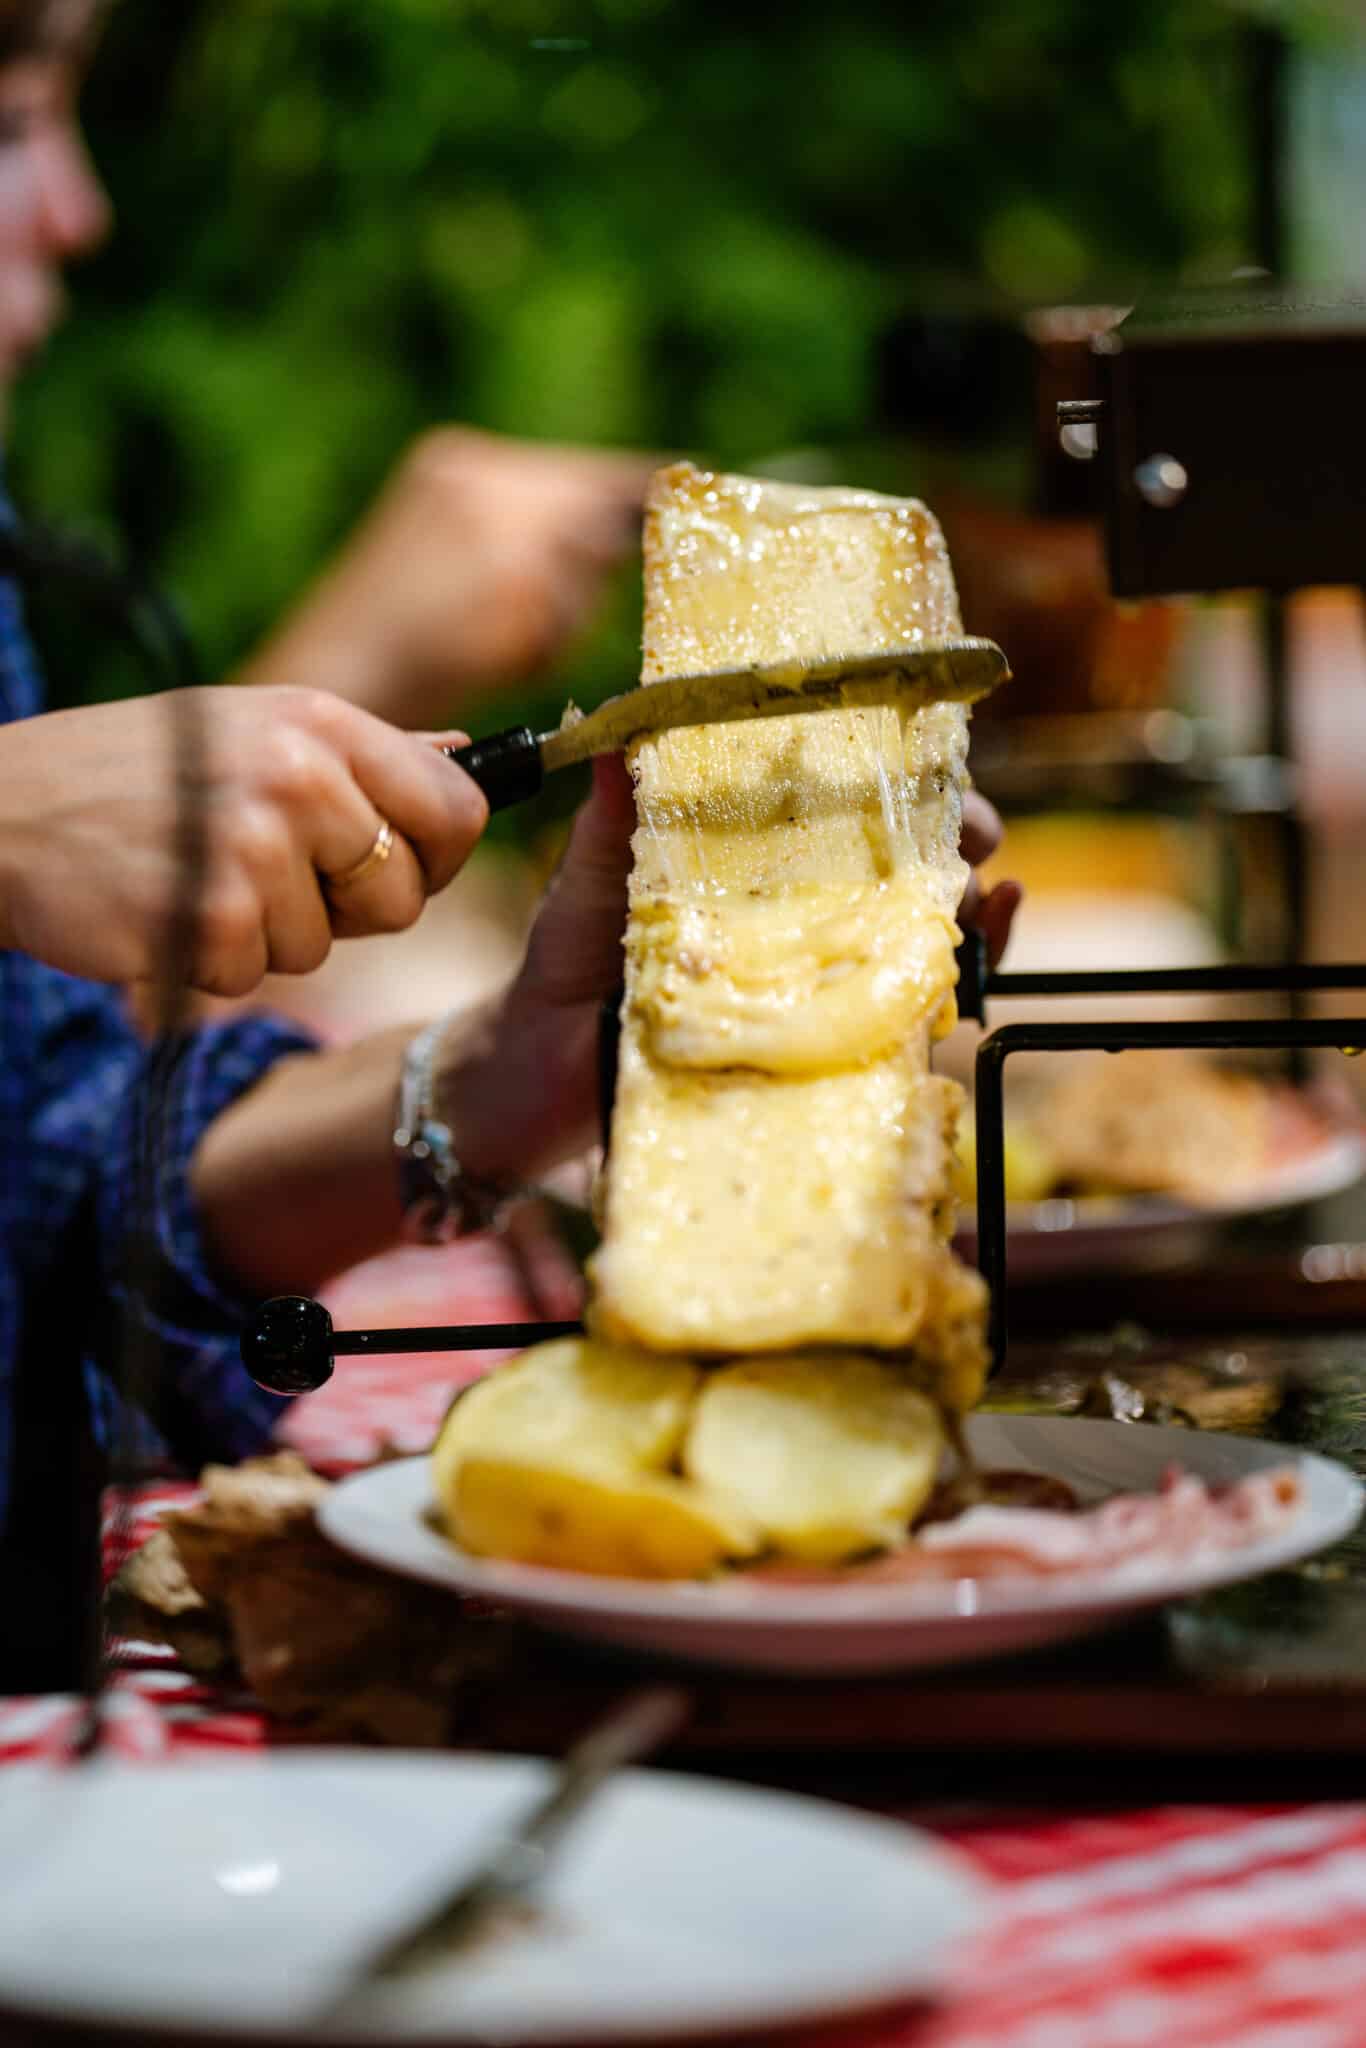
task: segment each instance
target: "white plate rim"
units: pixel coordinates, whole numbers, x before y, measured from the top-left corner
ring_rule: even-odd
[[[1001,1423],[1026,1436],[1051,1429],[1093,1432],[1142,1430],[1144,1442],[1165,1445],[1171,1463],[1189,1462],[1192,1442],[1217,1443],[1228,1466],[1250,1471],[1285,1462],[1298,1466],[1307,1496],[1300,1516],[1278,1536],[1159,1576],[1125,1580],[1117,1574],[1068,1580],[988,1581],[800,1587],[752,1583],[743,1576],[708,1583],[620,1580],[469,1557],[425,1519],[433,1504],[427,1457],[391,1461],[343,1480],[317,1505],[318,1524],[332,1542],[367,1561],[481,1600],[526,1612],[555,1612],[641,1623],[742,1622],[758,1630],[931,1623],[1116,1611],[1188,1597],[1263,1574],[1300,1560],[1351,1533],[1366,1506],[1366,1488],[1346,1467],[1310,1451],[1257,1438],[1086,1418],[984,1414],[967,1418],[969,1434],[983,1423]],[[1316,1521],[1311,1511],[1316,1493],[1327,1497]],[[371,1507],[386,1510],[371,1521]]]

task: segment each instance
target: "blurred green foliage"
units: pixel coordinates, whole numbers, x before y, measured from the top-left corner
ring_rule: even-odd
[[[360,511],[406,440],[430,421],[456,417],[518,434],[694,450],[726,463],[757,463],[793,448],[839,450],[852,463],[881,436],[876,343],[898,310],[943,304],[1005,306],[1083,294],[1129,294],[1151,279],[1221,273],[1249,255],[1243,24],[1220,0],[936,0],[917,6],[821,0],[209,0],[121,0],[85,95],[90,138],[120,215],[116,240],[76,283],[74,320],[21,393],[10,457],[21,499],[121,534],[182,597],[213,670],[230,666],[311,574]],[[631,668],[632,592],[624,590],[613,621],[578,673],[619,682]],[[94,688],[122,688],[122,672],[89,658]]]

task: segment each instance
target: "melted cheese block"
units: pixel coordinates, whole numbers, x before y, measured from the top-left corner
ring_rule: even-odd
[[[973,1397],[982,1362],[980,1287],[945,1248],[952,1218],[949,1167],[960,1090],[928,1073],[931,1037],[953,1022],[954,912],[968,872],[958,853],[967,715],[958,704],[906,710],[890,677],[886,706],[676,731],[639,742],[633,756],[640,827],[635,838],[623,1032],[601,1246],[592,1267],[594,1329],[654,1349],[716,1354],[829,1344],[911,1348]],[[646,518],[646,682],[671,674],[943,637],[962,630],[940,530],[924,507],[862,493],[809,491],[709,475],[682,465],[657,476]]]
[[[662,898],[641,903],[630,934],[634,1006],[654,1055],[663,1066],[716,1070],[739,1066],[769,1073],[820,1073],[868,1063],[903,1044],[911,1027],[927,1014],[942,1014],[944,994],[953,977],[953,927],[903,890],[882,882],[853,891],[819,887],[766,901],[745,898],[732,905]]]

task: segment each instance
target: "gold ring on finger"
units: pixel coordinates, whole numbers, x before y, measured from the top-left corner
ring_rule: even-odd
[[[373,842],[363,857],[341,873],[326,877],[328,888],[334,891],[352,886],[367,879],[381,868],[388,859],[393,848],[395,835],[392,825],[386,820],[382,820]]]

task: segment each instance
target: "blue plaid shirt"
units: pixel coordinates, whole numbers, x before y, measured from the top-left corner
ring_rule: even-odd
[[[11,1499],[19,1360],[39,1360],[42,1379],[79,1388],[83,1376],[100,1424],[102,1367],[109,1362],[124,1282],[125,1231],[134,1198],[136,1145],[149,1061],[117,991],[78,980],[17,953],[0,952],[0,1531]],[[284,1053],[312,1048],[309,1038],[266,1017],[247,1016],[193,1033],[174,1074],[166,1165],[158,1186],[156,1229],[162,1267],[155,1314],[165,1369],[154,1421],[175,1456],[193,1468],[208,1457],[231,1459],[260,1449],[282,1404],[250,1383],[238,1356],[238,1324],[248,1304],[209,1267],[189,1188],[188,1165],[205,1127]],[[23,718],[43,709],[42,690],[15,586],[0,581],[0,721]]]

